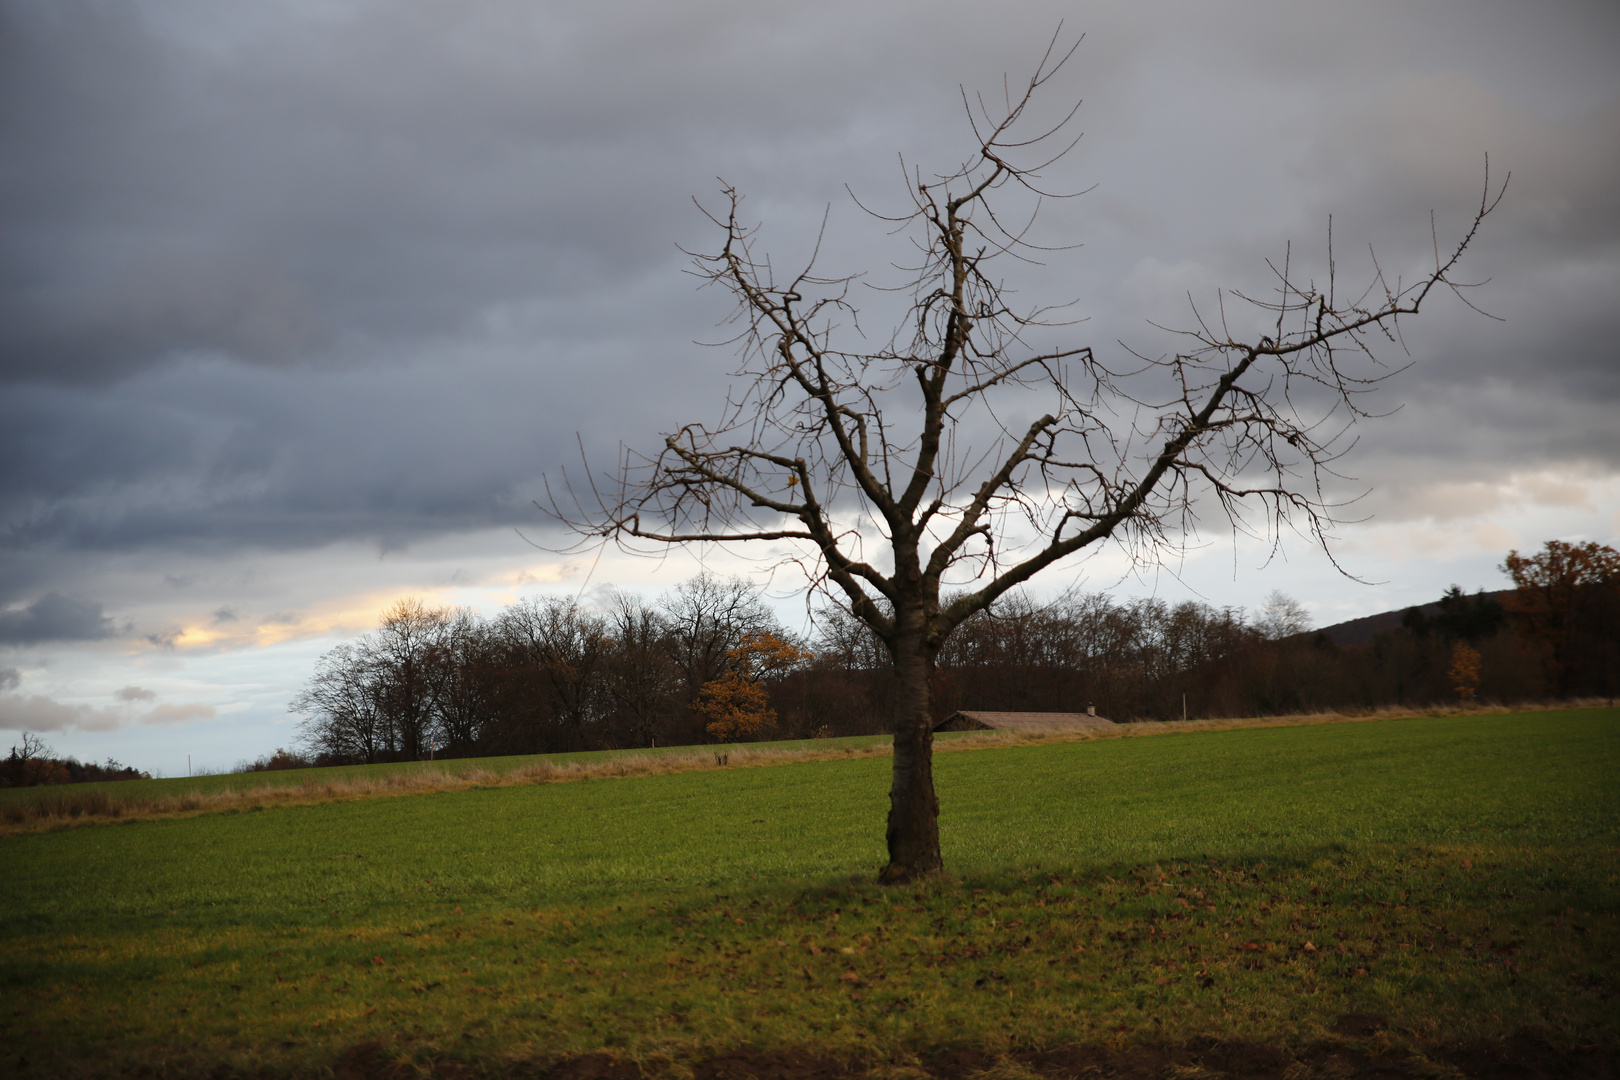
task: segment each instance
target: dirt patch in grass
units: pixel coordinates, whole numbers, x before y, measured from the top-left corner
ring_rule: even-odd
[[[1620,1075],[1620,1052],[1593,1044],[1562,1050],[1531,1031],[1503,1039],[1432,1047],[1392,1046],[1352,1041],[1318,1043],[1292,1048],[1208,1037],[1168,1046],[1071,1046],[1036,1052],[964,1047],[920,1052],[896,1061],[865,1061],[827,1056],[813,1047],[765,1052],[742,1047],[687,1063],[663,1059],[643,1063],[601,1052],[554,1060],[487,1062],[445,1059],[434,1061],[411,1060],[373,1040],[350,1047],[326,1068],[293,1071],[292,1075],[325,1075],[337,1080],[485,1080],[496,1077],[526,1080],[1056,1080],[1418,1080],[1611,1080]],[[193,1073],[152,1062],[125,1075],[207,1076],[216,1080],[253,1074],[225,1066]],[[12,1059],[20,1073],[30,1069],[26,1054]]]
[[[864,1075],[866,1071],[846,1061],[820,1055],[813,1050],[790,1050],[771,1053],[757,1053],[745,1049],[728,1053],[697,1062],[692,1068],[693,1080],[842,1080],[847,1077]],[[599,1073],[588,1080],[625,1080],[605,1073]]]
[[[1394,1045],[1381,1040],[1321,1042],[1293,1048],[1209,1037],[1166,1046],[1067,1046],[1039,1052],[965,1047],[924,1051],[893,1061],[866,1061],[828,1056],[812,1047],[764,1052],[742,1047],[687,1063],[663,1059],[642,1063],[601,1052],[558,1060],[479,1064],[454,1061],[407,1064],[372,1041],[346,1051],[332,1067],[335,1080],[403,1080],[407,1077],[440,1080],[495,1076],[558,1080],[896,1080],[1260,1080],[1430,1080],[1465,1077],[1471,1080],[1610,1080],[1620,1069],[1615,1049],[1590,1045],[1561,1050],[1531,1031],[1504,1039],[1453,1046]],[[1347,1014],[1344,1026],[1360,1031],[1368,1027],[1367,1014]]]

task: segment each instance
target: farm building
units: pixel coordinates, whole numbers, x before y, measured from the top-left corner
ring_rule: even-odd
[[[1093,711],[1081,713],[1059,712],[1007,712],[964,710],[953,713],[934,727],[936,731],[997,730],[1014,731],[1049,729],[1068,729],[1103,726],[1113,726],[1113,721],[1095,715]]]

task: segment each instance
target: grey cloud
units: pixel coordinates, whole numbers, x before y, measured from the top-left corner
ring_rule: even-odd
[[[128,686],[114,692],[114,698],[123,702],[146,701],[155,700],[157,696],[156,692],[136,686]]]
[[[685,184],[648,201],[644,169],[692,144],[708,145],[713,158],[736,157],[725,148],[779,129],[796,145],[831,113],[785,88],[747,95],[692,64],[693,52],[718,24],[738,21],[725,5],[661,13],[646,7],[625,24],[510,4],[487,5],[475,15],[421,3],[359,8],[333,26],[280,19],[275,31],[232,40],[228,64],[152,25],[172,4],[65,5],[65,16],[13,3],[6,8],[11,118],[1,137],[8,157],[36,164],[11,173],[4,241],[14,280],[5,293],[0,369],[12,377],[62,382],[116,378],[187,352],[220,351],[245,362],[283,361],[324,351],[337,329],[387,340],[449,330],[494,299],[520,300],[537,290],[574,292],[639,269],[671,237],[657,226],[660,213],[684,210]],[[764,87],[780,60],[744,50]],[[853,84],[826,82],[818,105],[855,93]],[[798,49],[829,33],[800,18]],[[447,36],[462,38],[473,48],[445,48]]]
[[[0,375],[53,381],[116,376],[187,351],[218,351],[252,362],[284,362],[312,352],[332,337],[306,285],[275,269],[232,265],[224,258],[202,259],[179,256],[149,256],[137,262],[101,269],[95,279],[64,284],[42,296],[10,296],[0,312],[10,330],[0,352]]]
[[[0,695],[0,729],[20,731],[74,731],[104,732],[124,727],[133,721],[145,725],[176,725],[215,718],[216,710],[211,706],[195,703],[161,704],[136,715],[127,708],[113,707],[100,708],[82,704],[67,704],[39,695]]]
[[[0,472],[0,547],[107,550],[157,544],[304,546],[364,535],[395,543],[451,527],[533,523],[537,473],[574,455],[574,431],[584,431],[587,443],[611,456],[616,436],[630,429],[654,430],[669,419],[668,405],[692,394],[690,373],[677,364],[641,373],[628,358],[562,341],[529,350],[504,339],[508,331],[497,327],[489,338],[459,347],[457,362],[318,372],[256,369],[201,358],[140,376],[112,395],[103,391],[31,387],[0,396],[0,448],[10,460],[39,462],[35,469]],[[718,370],[727,357],[701,357]],[[630,359],[642,354],[642,343],[631,342]]]
[[[0,697],[0,729],[37,732],[78,730],[85,731],[110,731],[123,726],[127,719],[124,711],[116,708],[97,708],[86,705],[69,705],[38,695],[26,696],[6,695]]]
[[[14,668],[5,667],[0,669],[0,691],[12,690],[19,686],[21,681],[20,672]]]
[[[26,607],[0,612],[0,645],[27,645],[45,642],[94,640],[111,636],[115,631],[113,621],[102,613],[101,605],[89,601],[74,599],[53,591],[45,594]]]
[[[1068,5],[1036,2],[989,21],[976,5],[488,4],[453,8],[425,0],[222,6],[199,0],[0,3],[0,325],[0,598],[63,588],[77,560],[117,552],[310,548],[360,537],[386,548],[481,525],[536,525],[539,478],[576,461],[575,431],[597,458],[714,411],[731,355],[690,344],[722,337],[723,298],[693,291],[675,244],[701,248],[711,237],[688,197],[712,195],[718,173],[740,185],[780,266],[808,251],[829,202],[828,269],[884,272],[895,252],[848,201],[843,182],[882,207],[903,196],[895,152],[924,169],[951,165],[964,140],[956,85],[991,89],[1028,68]],[[1121,4],[1088,11],[1079,67],[1055,95],[1082,95],[1085,142],[1058,180],[1098,191],[1052,209],[1053,236],[1086,244],[1033,277],[1026,296],[1081,297],[1085,341],[1161,344],[1144,320],[1178,321],[1189,288],[1206,300],[1217,286],[1264,286],[1265,263],[1291,237],[1316,255],[1331,211],[1350,267],[1371,239],[1394,270],[1422,265],[1431,206],[1446,228],[1468,210],[1483,150],[1516,180],[1473,265],[1496,281],[1481,297],[1506,325],[1442,304],[1407,329],[1416,364],[1382,400],[1411,407],[1376,426],[1347,466],[1375,488],[1411,477],[1581,460],[1620,469],[1620,449],[1602,411],[1620,392],[1610,330],[1620,248],[1615,15],[1574,4],[1523,15],[1515,4],[1432,4],[1418,11],[1315,9],[1259,0],[1233,5]],[[0,615],[0,637],[35,626],[31,610]]]
[[[195,703],[183,703],[181,704],[161,704],[149,710],[141,716],[140,723],[150,725],[176,725],[215,718],[216,710],[211,706]]]
[[[1511,197],[1493,226],[1497,244],[1512,244],[1513,258],[1581,255],[1612,248],[1620,238],[1620,197],[1613,182],[1620,173],[1620,98],[1613,97],[1553,118],[1504,101],[1473,75],[1452,71],[1402,79],[1372,98],[1341,108],[1339,120],[1318,136],[1313,164],[1325,182],[1323,199],[1344,198],[1369,219],[1395,220],[1439,206],[1466,207],[1460,200],[1480,188],[1487,153],[1497,180],[1512,171]]]

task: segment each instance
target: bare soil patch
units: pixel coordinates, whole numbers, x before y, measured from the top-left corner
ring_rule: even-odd
[[[505,1077],[538,1080],[755,1080],[1216,1080],[1433,1080],[1445,1076],[1476,1080],[1612,1080],[1620,1074],[1620,1049],[1589,1044],[1568,1048],[1555,1047],[1535,1032],[1520,1032],[1504,1039],[1424,1047],[1398,1046],[1376,1037],[1385,1030],[1381,1017],[1348,1013],[1337,1026],[1374,1036],[1291,1048],[1208,1037],[1170,1046],[1072,1046],[1043,1051],[1009,1051],[972,1047],[928,1049],[899,1062],[866,1062],[824,1055],[813,1048],[761,1051],[742,1046],[683,1065],[667,1061],[640,1063],[602,1052],[556,1060],[481,1064],[452,1061],[406,1064],[374,1042],[353,1047],[332,1066],[335,1080],[403,1080],[407,1077],[452,1080],[475,1077]]]

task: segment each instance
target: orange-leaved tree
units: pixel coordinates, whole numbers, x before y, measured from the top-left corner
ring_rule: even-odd
[[[707,719],[706,731],[720,742],[746,741],[756,739],[775,725],[777,715],[771,704],[764,677],[782,673],[813,657],[810,652],[769,632],[746,636],[738,646],[728,651],[730,670],[702,687],[692,707]]]
[[[1451,664],[1448,675],[1459,700],[1466,703],[1474,698],[1480,679],[1482,658],[1480,653],[1465,642],[1459,641],[1454,645]]]

